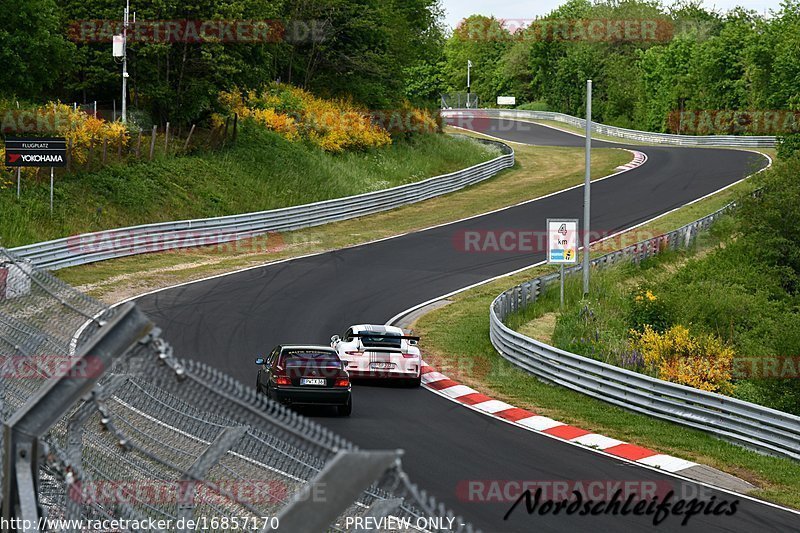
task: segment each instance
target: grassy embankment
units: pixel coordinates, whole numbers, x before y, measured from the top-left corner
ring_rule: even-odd
[[[154,161],[112,165],[90,173],[76,173],[57,180],[55,186],[55,212],[52,218],[49,212],[49,178],[23,182],[21,199],[17,201],[15,186],[0,191],[0,244],[9,247],[86,232],[154,222],[227,215],[295,205],[386,188],[457,170],[496,157],[496,153],[472,142],[440,135],[425,135],[410,141],[397,141],[391,146],[364,151],[333,155],[304,143],[292,143],[273,133],[252,127],[243,127],[236,143],[221,151],[178,157],[158,157]]]

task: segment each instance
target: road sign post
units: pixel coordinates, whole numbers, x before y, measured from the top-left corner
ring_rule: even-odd
[[[586,117],[585,140],[585,171],[584,194],[584,222],[583,226],[584,236],[583,240],[584,244],[583,257],[583,293],[586,297],[589,292],[590,243],[590,211],[591,189],[591,141],[592,87],[592,80],[587,80],[586,93]]]
[[[567,264],[573,265],[577,263],[578,241],[578,219],[547,219],[547,225],[548,249],[547,262],[550,264],[558,264],[560,267],[560,305],[563,310],[564,304],[564,265]]]
[[[470,104],[471,86],[470,73],[472,65],[472,64],[471,60],[467,60],[467,99],[466,106],[468,109],[472,106]]]

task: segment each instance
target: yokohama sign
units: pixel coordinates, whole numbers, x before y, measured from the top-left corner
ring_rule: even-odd
[[[5,167],[66,167],[66,140],[62,138],[34,138],[8,137],[5,141]]]

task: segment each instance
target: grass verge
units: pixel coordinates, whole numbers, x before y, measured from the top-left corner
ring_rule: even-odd
[[[765,456],[713,437],[706,433],[631,412],[563,388],[545,384],[502,359],[493,348],[489,339],[488,308],[498,294],[509,287],[551,271],[548,266],[541,266],[498,280],[451,297],[452,303],[424,315],[413,326],[415,332],[423,337],[427,361],[452,378],[500,400],[564,422],[612,437],[716,468],[751,482],[758,487],[753,496],[800,509],[800,464],[788,459]],[[747,181],[718,194],[664,216],[635,230],[636,237],[625,239],[633,242],[641,234],[658,234],[673,229],[714,211],[729,201],[740,191],[752,187]],[[526,332],[535,332],[545,326],[528,324]]]
[[[579,184],[583,178],[583,161],[581,149],[520,146],[515,146],[517,165],[490,180],[451,194],[367,217],[275,235],[241,241],[220,247],[206,247],[129,257],[57,271],[59,277],[101,299],[113,302],[154,289],[221,273],[311,253],[340,248],[448,222],[510,205]],[[621,150],[604,149],[595,151],[592,170],[594,178],[609,175],[618,166],[630,161],[630,153]]]

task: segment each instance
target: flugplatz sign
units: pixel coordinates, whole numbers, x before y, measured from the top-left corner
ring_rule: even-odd
[[[33,138],[7,137],[5,141],[5,167],[65,167],[67,162],[66,151],[66,140],[62,138]]]

